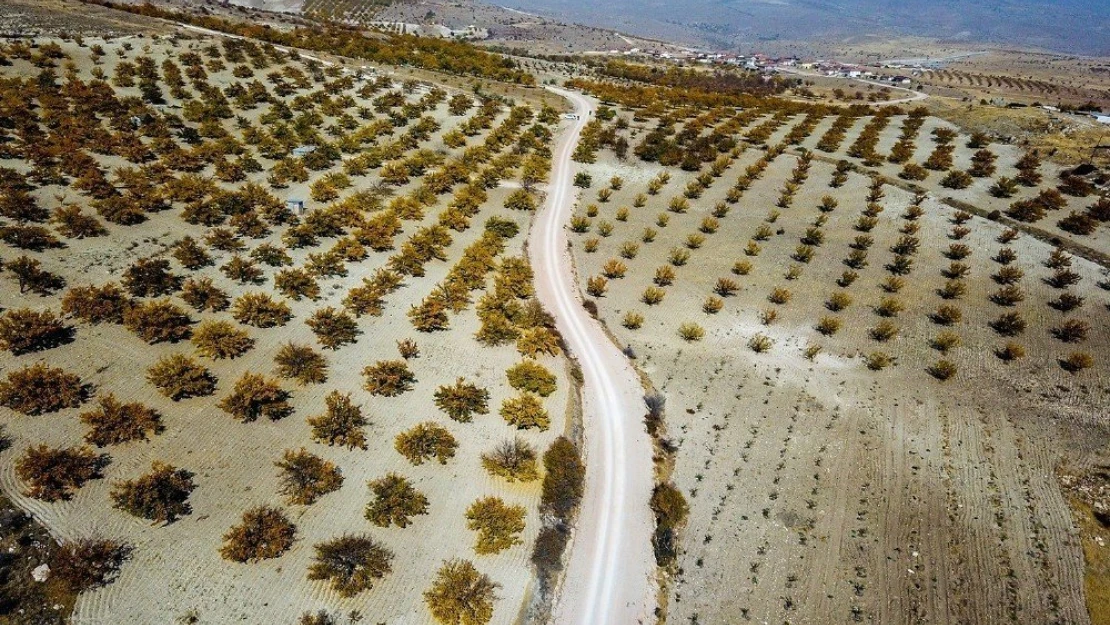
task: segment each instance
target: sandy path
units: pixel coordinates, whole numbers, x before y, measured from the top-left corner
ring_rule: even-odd
[[[559,139],[548,198],[532,230],[529,249],[536,275],[537,297],[556,318],[557,326],[584,372],[584,416],[587,469],[586,491],[564,585],[555,610],[556,623],[631,623],[647,621],[654,605],[652,580],[654,571],[650,543],[652,524],[647,504],[652,486],[651,443],[640,420],[644,411],[640,381],[627,360],[578,302],[564,228],[574,206],[571,154],[593,107],[583,96],[563,90],[551,89],[573,102],[579,118]]]

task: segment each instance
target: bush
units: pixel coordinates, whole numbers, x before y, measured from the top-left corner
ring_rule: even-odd
[[[717,314],[723,309],[724,303],[721,298],[713,296],[707,296],[702,305],[702,310],[707,314]],[[700,340],[704,333],[700,336],[697,336],[696,328],[689,328],[695,330],[691,335],[696,338],[686,339],[689,340]],[[682,335],[684,331],[683,329],[686,325],[685,323],[680,329],[680,335]],[[692,324],[695,326],[698,324]]]
[[[303,269],[286,269],[276,273],[274,279],[274,286],[285,296],[298,301],[303,297],[313,300],[319,299],[320,289],[315,277]]]
[[[552,356],[558,355],[562,350],[560,346],[561,338],[554,330],[543,327],[535,327],[524,331],[518,339],[516,346],[519,353],[526,357],[534,358],[544,354]]]
[[[244,512],[241,523],[231,528],[223,535],[224,543],[220,550],[221,556],[225,559],[237,562],[255,562],[278,557],[292,546],[296,530],[295,526],[281,510],[267,506],[258,506]]]
[[[70,374],[59,368],[53,368],[41,363],[37,363],[15,370],[9,371],[5,380],[0,383],[0,404],[24,415],[37,415],[80,406],[87,399],[88,389],[77,375]]]
[[[972,176],[968,173],[964,171],[951,171],[940,182],[941,186],[952,189],[965,189],[970,186],[973,181]]]
[[[264,278],[264,274],[262,270],[255,266],[254,262],[237,255],[234,255],[226,264],[221,267],[221,271],[230,279],[243,284],[257,284],[262,282]]]
[[[957,307],[949,305],[940,305],[937,310],[929,316],[933,322],[939,325],[947,326],[959,323],[962,319],[962,311]]]
[[[100,396],[97,409],[80,414],[80,420],[91,429],[85,436],[86,441],[99,447],[120,444],[136,440],[147,440],[149,434],[158,434],[164,429],[158,412],[140,403],[120,403],[113,394]]]
[[[535,395],[525,392],[513,398],[507,398],[502,404],[500,411],[501,416],[510,424],[520,429],[538,428],[542,431],[546,431],[550,424],[550,418],[539,398]]]
[[[70,499],[73,493],[90,480],[101,477],[101,471],[107,463],[107,457],[96,454],[88,447],[51,448],[45,445],[37,445],[27,449],[15,465],[16,475],[30,486],[25,492],[26,496],[50,502]]]
[[[508,369],[506,373],[510,385],[515,389],[535,393],[545,397],[553,393],[557,387],[557,380],[555,375],[541,365],[529,360],[525,360]]]
[[[315,562],[309,567],[308,580],[330,580],[333,589],[346,598],[352,597],[363,591],[372,589],[375,583],[391,572],[392,552],[370,537],[363,535],[347,535],[316,545]]]
[[[1077,343],[1085,341],[1089,332],[1090,327],[1087,322],[1077,319],[1070,319],[1065,321],[1059,326],[1052,329],[1052,334],[1059,340],[1066,343]]]
[[[492,475],[501,477],[510,482],[527,482],[538,479],[537,454],[534,448],[525,441],[518,437],[502,442],[492,451],[481,456],[482,466]]]
[[[865,364],[869,370],[878,371],[884,369],[893,363],[893,358],[883,352],[876,351],[868,355],[865,359]]]
[[[327,307],[314,312],[306,323],[316,336],[321,345],[328,349],[337,349],[341,346],[355,341],[360,331],[354,318],[342,311],[331,307]]]
[[[991,322],[990,325],[997,333],[1003,336],[1016,336],[1024,332],[1026,328],[1026,322],[1018,312],[1003,313],[999,318]]]
[[[79,593],[98,587],[105,586],[114,579],[122,565],[130,555],[131,547],[113,540],[85,538],[62,543],[54,552],[48,562],[52,579],[59,580],[70,592]]]
[[[189,279],[184,284],[181,296],[184,301],[200,312],[209,311],[223,311],[229,306],[230,301],[226,293],[215,285],[210,278],[203,277],[195,279]]]
[[[119,482],[113,485],[110,495],[114,506],[133,515],[159,523],[170,523],[192,511],[187,500],[195,486],[192,480],[193,473],[156,461],[152,465],[150,473],[135,480]]]
[[[507,505],[498,497],[486,497],[476,500],[468,509],[466,515],[468,529],[478,532],[478,537],[474,548],[476,553],[480,555],[495,554],[522,542],[518,536],[525,528],[525,507],[517,505]]]
[[[678,330],[678,334],[684,341],[691,342],[699,341],[704,338],[705,332],[704,328],[697,324],[692,322],[686,322],[681,324]]]
[[[282,389],[276,381],[270,380],[261,375],[247,372],[236,383],[231,394],[224,398],[218,405],[223,410],[242,422],[252,422],[263,416],[274,422],[289,415],[293,409],[288,403],[289,393]]]
[[[1060,366],[1067,371],[1074,374],[1091,367],[1095,364],[1093,357],[1086,353],[1077,351],[1072,353],[1066,358],[1060,361]]]
[[[425,601],[436,620],[445,625],[481,625],[489,622],[493,615],[493,605],[497,598],[496,590],[500,586],[486,575],[479,572],[470,561],[455,559],[445,562],[438,572],[432,585],[424,594]]]
[[[869,330],[869,334],[873,340],[881,342],[886,342],[894,338],[900,329],[888,320],[884,320]]]
[[[790,301],[792,297],[792,292],[784,287],[775,287],[767,299],[772,303],[782,305]]]
[[[959,336],[953,332],[947,331],[938,334],[931,342],[931,346],[942,353],[946,353],[952,349],[959,346],[962,342]]]
[[[373,499],[366,507],[365,518],[379,527],[389,527],[393,524],[405,529],[410,523],[413,516],[427,514],[428,502],[426,496],[414,488],[409,480],[395,473],[391,473],[382,478],[369,482],[369,487],[373,494]]]
[[[939,360],[928,368],[928,373],[938,380],[942,381],[946,381],[955,376],[957,369],[956,365],[950,361],[943,359]]]
[[[49,310],[37,311],[26,308],[8,310],[0,320],[0,347],[16,355],[48,349],[59,346],[72,340],[73,328],[66,325]]]
[[[130,304],[129,298],[116,283],[108,283],[99,287],[95,286],[75,287],[67,291],[62,301],[62,312],[87,322],[92,323],[108,322],[113,323],[122,323],[124,312]]]
[[[327,360],[310,347],[296,344],[290,342],[283,345],[275,356],[278,375],[284,378],[296,380],[302,384],[320,384],[327,380]]]
[[[182,354],[172,354],[162,358],[148,370],[147,380],[159,389],[163,395],[175,401],[186,398],[211,395],[214,391],[216,386],[216,380],[206,368],[197,364],[190,358]]]
[[[641,301],[649,306],[661,303],[665,296],[666,292],[662,289],[658,287],[653,286],[646,288],[642,295]]]
[[[32,292],[41,296],[47,296],[64,287],[66,281],[58,275],[42,269],[39,261],[25,255],[14,260],[4,263],[3,267],[15,275],[19,285],[20,293]]]
[[[830,336],[836,333],[841,327],[841,322],[839,318],[830,316],[823,316],[818,322],[815,328],[819,333],[826,336]]]
[[[173,293],[181,288],[181,278],[169,272],[170,262],[164,259],[145,258],[137,261],[130,266],[124,273],[122,283],[134,297],[154,297],[168,295]]]
[[[657,564],[661,566],[667,566],[675,561],[677,554],[677,546],[676,531],[684,524],[689,512],[689,508],[684,496],[672,483],[659,483],[654,487],[650,502],[650,506],[653,512],[656,524],[652,539]]]
[[[770,350],[774,343],[774,341],[769,337],[763,334],[756,334],[750,338],[747,344],[751,350],[757,353],[764,353]]]
[[[906,307],[900,301],[895,298],[885,296],[875,308],[874,310],[877,315],[884,317],[895,317]]]
[[[154,344],[162,342],[176,342],[189,338],[193,321],[186,312],[168,299],[136,303],[125,311],[123,318],[124,325],[148,344]]]
[[[408,368],[404,361],[379,361],[378,363],[364,367],[363,376],[367,379],[364,388],[373,395],[390,397],[397,396],[411,389],[416,380],[415,376]]]
[[[311,426],[313,439],[330,446],[338,445],[353,449],[358,448],[366,450],[367,446],[364,428],[369,422],[362,414],[361,408],[352,402],[349,394],[342,394],[334,389],[325,399],[327,407],[326,413],[316,417],[310,417],[307,423]]]
[[[177,243],[174,247],[173,255],[187,270],[196,270],[211,264],[212,260],[211,257],[205,249],[203,245],[191,237],[187,236]]]
[[[632,330],[636,330],[642,327],[644,320],[644,316],[639,313],[630,311],[625,314],[621,324],[626,328]]]
[[[458,378],[453,386],[444,385],[438,388],[434,395],[435,404],[452,419],[459,422],[471,422],[473,414],[489,414],[488,406],[489,394],[488,390],[466,382],[463,378]]]
[[[257,292],[245,294],[237,298],[232,309],[233,317],[241,323],[259,328],[269,328],[277,326],[282,326],[290,320],[292,316],[289,306],[283,302],[274,301],[268,294]]]
[[[1023,346],[1015,342],[1011,341],[995,351],[997,357],[1006,362],[1011,362],[1023,358],[1026,352]]]
[[[285,450],[282,460],[274,463],[281,471],[279,478],[281,483],[279,491],[291,505],[310,505],[323,496],[340,488],[344,480],[342,473],[336,465],[308,452],[302,447],[299,451]]]
[[[397,451],[415,465],[421,465],[426,461],[434,458],[441,464],[446,464],[448,460],[454,457],[458,444],[452,434],[445,428],[433,422],[423,422],[398,435],[395,440],[395,447]]]
[[[253,347],[254,341],[246,332],[237,328],[229,322],[221,320],[210,320],[204,322],[197,328],[192,337],[192,342],[200,355],[215,359],[235,358],[245,353]]]
[[[561,435],[551,445],[542,457],[545,470],[541,492],[541,511],[551,514],[564,521],[568,520],[577,508],[584,493],[585,483],[585,468],[578,450],[572,442]]]

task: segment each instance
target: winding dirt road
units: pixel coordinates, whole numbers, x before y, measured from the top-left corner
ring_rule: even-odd
[[[583,371],[585,451],[587,467],[586,487],[565,578],[555,609],[555,623],[574,625],[631,624],[650,621],[655,604],[654,564],[650,539],[652,524],[648,503],[653,483],[652,446],[642,421],[645,411],[640,380],[626,359],[579,302],[565,228],[574,207],[572,154],[580,133],[592,113],[592,104],[581,94],[554,88],[550,89],[573,103],[579,118],[560,135],[554,154],[553,170],[546,202],[531,231],[529,247],[539,301],[552,313],[570,351]]]

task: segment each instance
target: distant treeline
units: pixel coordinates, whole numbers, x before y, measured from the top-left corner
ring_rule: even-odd
[[[318,27],[308,28],[298,27],[288,31],[277,30],[269,26],[234,21],[214,16],[165,9],[150,4],[134,5],[118,4],[105,0],[84,0],[89,3],[149,17],[160,18],[279,45],[363,59],[378,63],[400,66],[408,66],[460,75],[527,85],[535,85],[535,77],[522,69],[511,59],[487,52],[465,42],[412,35],[384,34],[372,37],[365,35],[358,30],[333,24],[322,24]]]

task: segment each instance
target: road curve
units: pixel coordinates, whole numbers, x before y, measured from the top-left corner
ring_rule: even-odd
[[[564,581],[555,605],[554,622],[569,625],[635,624],[651,622],[655,603],[655,565],[651,547],[652,520],[648,504],[653,483],[652,445],[643,425],[644,407],[640,380],[622,353],[582,306],[577,293],[565,228],[570,218],[575,198],[571,157],[581,132],[592,112],[592,104],[580,94],[561,89],[550,90],[572,101],[579,118],[560,134],[554,153],[553,168],[546,201],[531,230],[529,248],[538,298],[553,315],[568,348],[583,372],[584,450],[587,464],[586,487]]]

